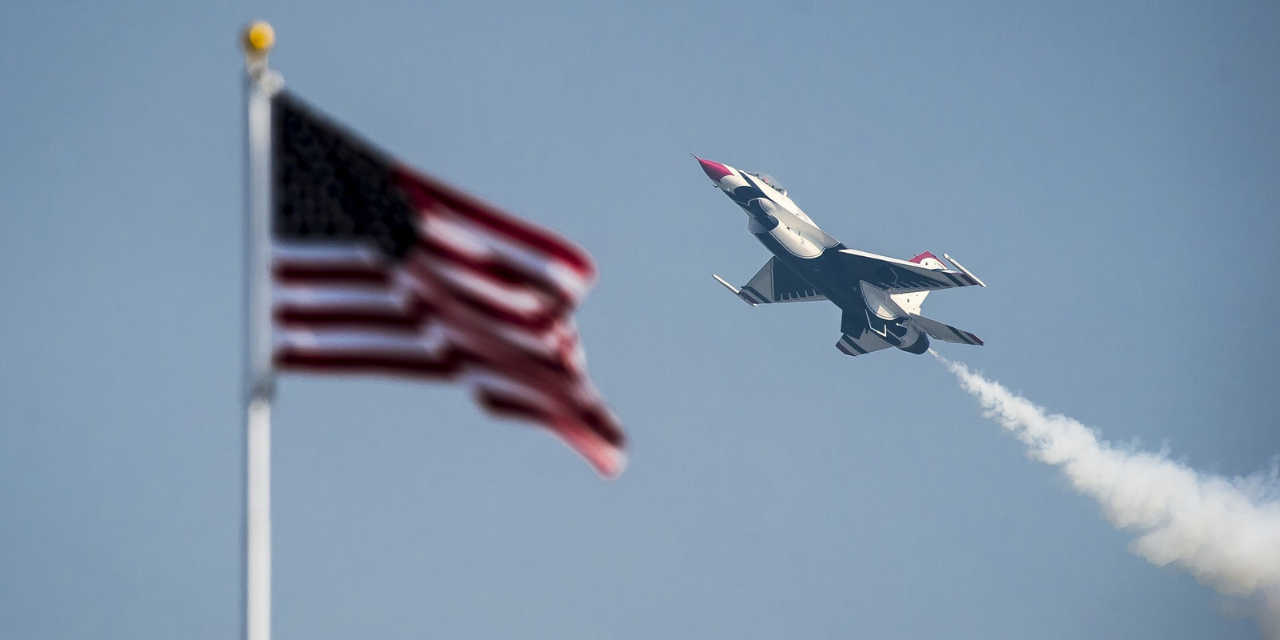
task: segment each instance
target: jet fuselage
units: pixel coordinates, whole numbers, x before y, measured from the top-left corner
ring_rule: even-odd
[[[749,218],[748,229],[772,254],[812,285],[845,312],[861,313],[870,310],[859,283],[871,279],[849,271],[847,266],[834,253],[847,248],[843,243],[823,231],[786,195],[785,190],[770,184],[764,178],[719,163],[698,158],[705,172],[727,196],[742,208]]]
[[[949,269],[931,253],[925,252],[908,261],[853,250],[820,229],[788,196],[786,190],[768,175],[745,172],[720,163],[697,158],[704,171],[720,189],[748,215],[748,229],[775,257],[741,290],[716,276],[719,282],[752,306],[767,303],[828,299],[842,309],[841,339],[836,346],[850,356],[892,347],[920,355],[929,348],[929,336],[949,342],[983,344],[971,333],[920,316],[920,303],[931,290],[984,284],[961,266]]]

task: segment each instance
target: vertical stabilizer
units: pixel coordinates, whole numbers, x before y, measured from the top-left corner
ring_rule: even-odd
[[[902,294],[892,294],[890,298],[908,313],[918,315],[921,311],[922,303],[928,295],[928,290],[919,292]],[[914,263],[926,268],[937,270],[942,270],[947,267],[931,252],[926,251],[910,259],[909,262]]]

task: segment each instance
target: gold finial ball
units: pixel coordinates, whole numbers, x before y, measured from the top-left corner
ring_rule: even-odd
[[[270,50],[274,43],[275,37],[274,31],[270,24],[264,21],[255,21],[246,27],[243,34],[243,45],[247,53],[254,55],[264,55]]]

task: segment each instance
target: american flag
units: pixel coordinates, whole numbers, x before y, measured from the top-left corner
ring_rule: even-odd
[[[378,374],[464,381],[473,389],[478,403],[494,414],[530,421],[550,429],[606,476],[615,477],[625,468],[625,435],[586,373],[583,353],[571,314],[597,276],[589,255],[574,244],[403,165],[285,91],[273,97],[273,337],[275,366],[280,370],[335,374]]]

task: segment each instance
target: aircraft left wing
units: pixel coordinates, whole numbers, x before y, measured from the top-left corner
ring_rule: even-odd
[[[793,270],[772,257],[749,282],[740,289],[733,286],[713,273],[714,278],[736,295],[752,306],[762,304],[805,301],[827,300],[826,296],[806,281]]]
[[[985,287],[984,283],[952,258],[945,256],[958,269],[931,269],[912,262],[851,249],[842,249],[839,253],[852,271],[859,274],[870,284],[894,294],[928,291],[975,285]]]

